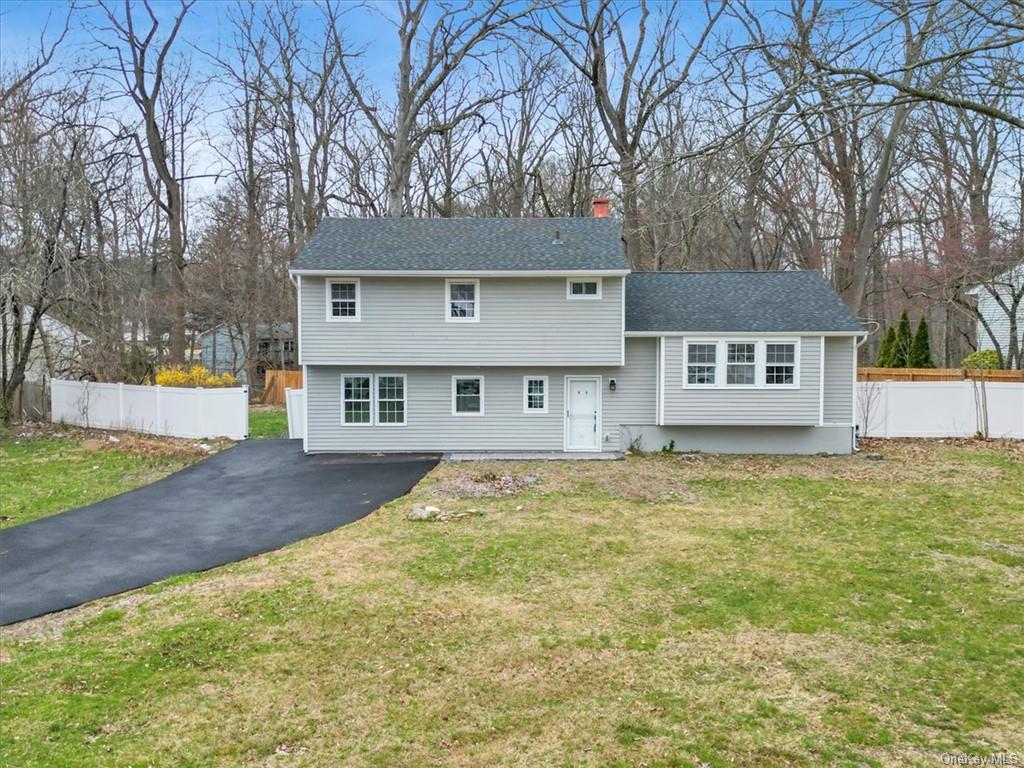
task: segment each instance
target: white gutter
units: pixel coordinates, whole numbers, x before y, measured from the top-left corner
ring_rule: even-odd
[[[298,275],[328,277],[388,276],[395,277],[412,277],[435,276],[458,277],[550,277],[573,276],[627,276],[630,270],[404,270],[400,269],[388,270],[348,270],[294,269],[289,271],[290,278]]]

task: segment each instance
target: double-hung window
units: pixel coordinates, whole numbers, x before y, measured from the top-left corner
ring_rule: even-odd
[[[726,384],[736,386],[756,386],[756,344],[752,342],[728,342],[727,347],[727,359]]]
[[[547,406],[548,380],[546,376],[530,376],[524,377],[523,406],[524,413],[529,414],[547,414]]]
[[[710,343],[688,343],[687,348],[687,384],[693,386],[716,386],[717,354],[717,342]]]
[[[347,374],[342,377],[342,423],[346,425],[383,425],[402,426],[406,424],[407,407],[406,402],[406,378],[404,374]]]
[[[349,280],[327,280],[327,319],[334,321],[358,321],[360,317],[360,308],[359,303],[360,286],[358,278]]]
[[[452,415],[484,415],[484,382],[483,377],[475,376],[452,376]]]
[[[368,425],[372,423],[372,375],[343,375],[343,410],[342,419],[344,424],[363,424]]]
[[[388,375],[378,374],[376,378],[377,385],[376,389],[377,399],[377,424],[386,424],[401,425],[405,424],[405,412],[406,408],[405,393],[405,375]]]
[[[785,388],[798,389],[800,385],[800,343],[798,339],[722,339],[694,338],[685,341],[683,356],[683,387],[688,388]]]
[[[447,322],[478,322],[480,313],[480,288],[478,280],[446,280],[446,305],[445,316]]]
[[[782,343],[768,342],[766,346],[765,377],[765,386],[791,386],[795,384],[796,358],[796,344],[789,342]]]

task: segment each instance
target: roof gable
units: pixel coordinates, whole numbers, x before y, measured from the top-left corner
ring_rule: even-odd
[[[628,267],[619,223],[612,218],[505,219],[493,218],[326,218],[292,264],[293,271],[352,272],[387,271],[485,272],[524,271],[575,272],[627,271]]]
[[[652,332],[784,333],[791,332],[861,333],[865,330],[847,306],[817,271],[768,271],[764,272],[635,272],[626,277],[626,332]]]

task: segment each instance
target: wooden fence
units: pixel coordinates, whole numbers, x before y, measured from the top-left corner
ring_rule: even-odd
[[[926,369],[859,367],[857,374],[858,381],[889,381],[922,382],[977,380],[996,382],[1024,382],[1024,370],[1008,370],[952,369]]]
[[[260,403],[283,406],[286,404],[285,389],[301,389],[303,385],[303,376],[301,370],[266,370],[265,384]]]

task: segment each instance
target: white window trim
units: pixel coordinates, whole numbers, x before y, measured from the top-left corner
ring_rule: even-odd
[[[527,415],[542,415],[548,413],[548,406],[550,395],[549,380],[547,376],[523,376],[523,413]],[[544,405],[542,409],[530,409],[528,406],[528,386],[529,382],[534,380],[539,380],[543,382],[543,388]]]
[[[451,412],[452,416],[473,418],[485,415],[485,383],[484,376],[472,374],[460,374],[451,376]],[[458,412],[456,408],[456,381],[464,379],[478,379],[480,383],[480,411],[476,412]]]
[[[566,279],[566,298],[570,300],[598,300],[602,298],[603,287],[602,284],[602,278],[598,277],[571,277]],[[581,282],[595,282],[597,286],[597,293],[594,295],[576,295],[572,294],[572,284]]]
[[[763,386],[764,378],[764,349],[763,342],[756,339],[746,338],[730,338],[719,341],[718,359],[720,361],[716,375],[716,382],[720,381],[720,386],[729,390],[758,389]],[[728,368],[728,344],[748,344],[754,346],[754,384],[727,384]],[[751,365],[747,363],[741,365]]]
[[[682,379],[684,388],[691,389],[715,389],[721,387],[721,379],[722,367],[721,362],[722,348],[721,344],[718,340],[706,339],[688,339],[684,341],[683,352],[683,374]],[[713,343],[716,351],[715,366],[715,384],[689,383],[688,378],[689,359],[688,350],[691,345],[708,345]],[[705,362],[699,365],[706,365]]]
[[[462,279],[446,279],[444,290],[444,316],[446,322],[455,323],[474,323],[479,322],[481,313],[481,297],[480,280],[475,278],[466,278]],[[450,313],[450,286],[454,284],[475,284],[474,317],[452,317]]]
[[[682,389],[701,389],[754,390],[783,391],[800,389],[801,351],[801,338],[776,337],[764,338],[737,337],[733,338],[715,338],[697,336],[684,339],[682,359]],[[726,383],[728,362],[727,357],[729,343],[755,344],[755,383],[751,385],[745,384],[730,384]],[[767,353],[766,344],[794,344],[794,383],[782,385],[778,384],[766,384]],[[688,349],[691,344],[716,344],[715,384],[692,384],[688,382]]]
[[[348,428],[385,427],[402,427],[407,426],[409,417],[408,379],[405,373],[391,373],[375,374],[360,372],[345,372],[340,375],[340,402],[341,406],[340,421],[342,426]],[[345,379],[352,377],[366,377],[370,379],[370,421],[365,423],[350,423],[345,421]],[[402,378],[403,382],[404,421],[400,423],[396,422],[380,423],[379,418],[379,399],[378,376],[397,377]]]
[[[348,428],[365,428],[374,426],[374,378],[373,374],[361,372],[345,372],[340,375],[340,421],[342,426]],[[365,377],[369,379],[370,397],[369,403],[370,407],[370,420],[367,422],[347,422],[345,411],[345,379],[355,377]]]
[[[361,286],[359,278],[346,278],[344,279],[329,279],[325,280],[325,298],[326,320],[329,322],[361,322]],[[355,299],[356,309],[354,317],[335,317],[332,313],[332,286],[335,284],[354,284],[355,286]]]
[[[765,389],[773,391],[778,390],[795,390],[800,388],[800,365],[801,343],[799,339],[790,339],[780,338],[778,339],[766,339],[761,342],[764,346],[764,351],[762,355],[762,362],[761,380]],[[794,366],[793,384],[768,384],[766,379],[767,357],[767,344],[792,344],[794,348]],[[824,353],[819,364],[823,373],[824,367]],[[824,341],[822,338],[822,346]]]
[[[372,409],[374,425],[385,428],[407,426],[409,415],[408,392],[408,385],[406,373],[383,373],[381,374],[375,374],[373,378],[373,389],[372,393],[373,405]],[[378,381],[380,376],[396,378],[401,378],[403,382],[403,396],[402,400],[404,417],[402,422],[381,422],[379,418],[379,385]]]

